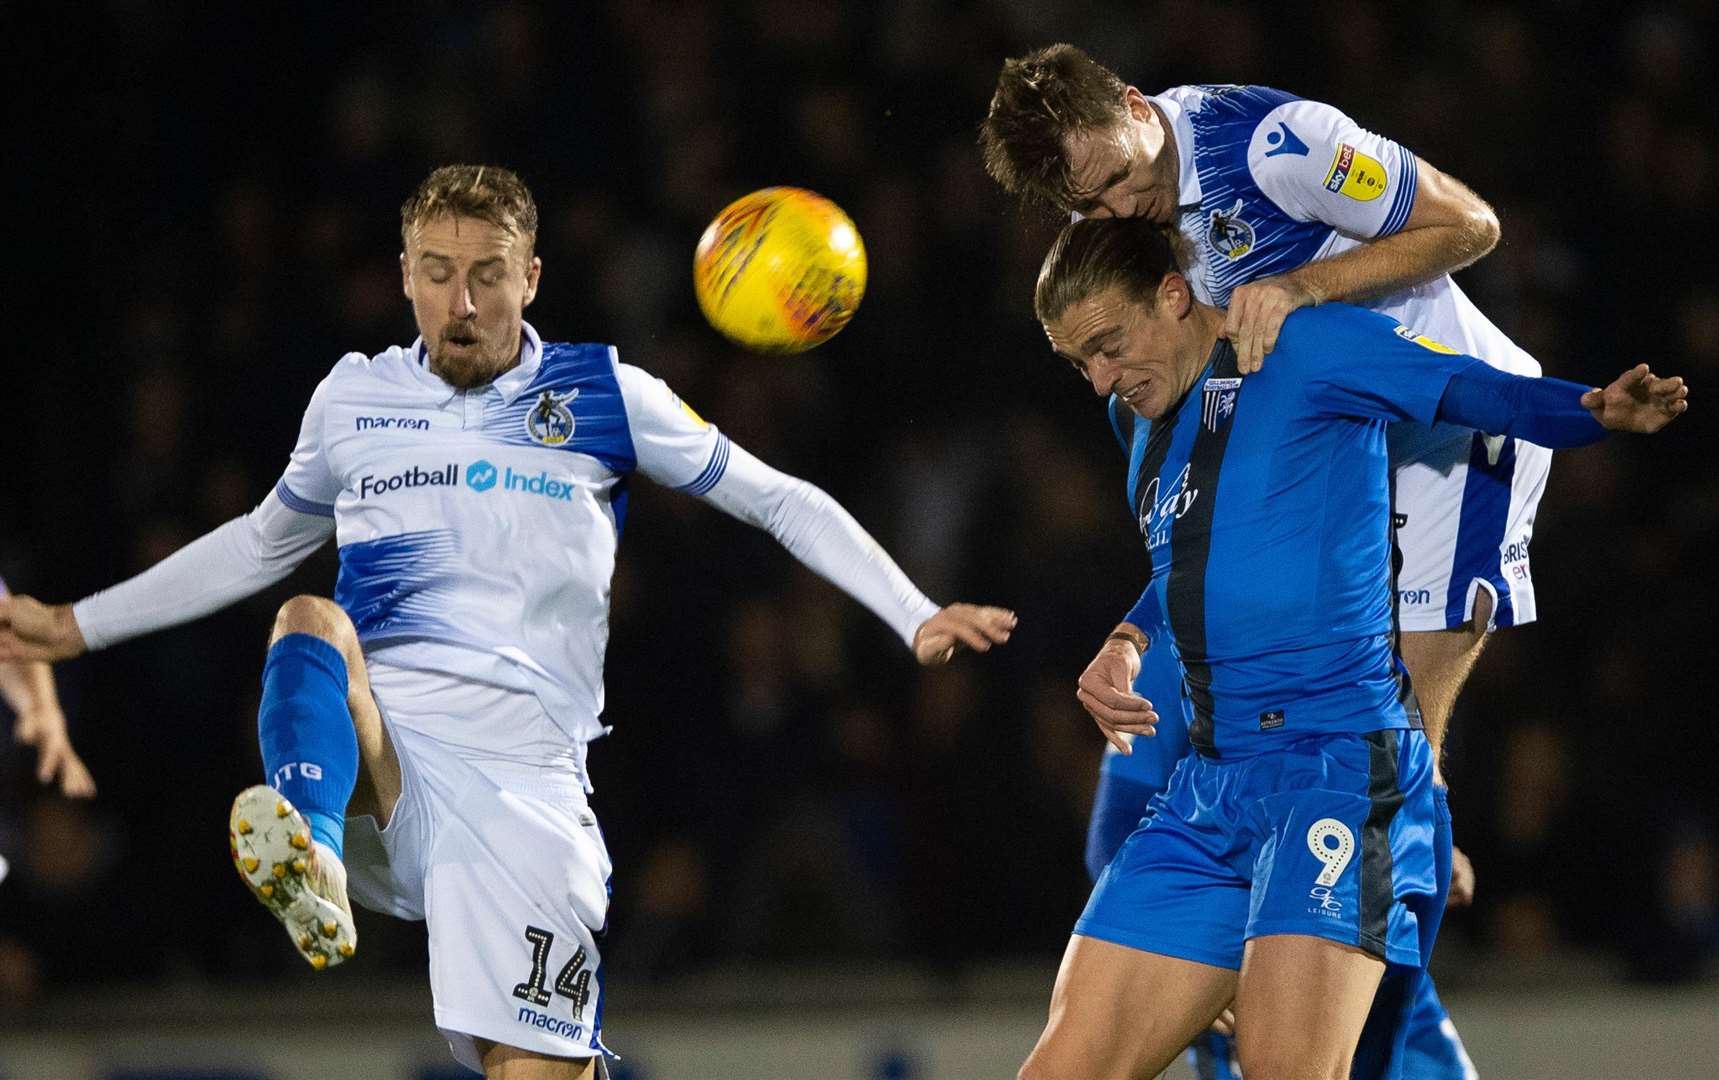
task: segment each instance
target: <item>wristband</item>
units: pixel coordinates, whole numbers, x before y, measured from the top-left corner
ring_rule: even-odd
[[[1142,632],[1117,629],[1106,636],[1106,642],[1113,640],[1124,641],[1135,647],[1140,655],[1144,656],[1150,645],[1149,639]]]

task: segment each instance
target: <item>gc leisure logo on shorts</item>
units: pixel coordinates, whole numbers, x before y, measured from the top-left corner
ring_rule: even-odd
[[[1327,817],[1314,822],[1307,832],[1306,842],[1310,851],[1323,867],[1309,893],[1309,898],[1317,905],[1309,908],[1309,913],[1338,918],[1342,912],[1342,903],[1333,895],[1333,888],[1355,853],[1356,844],[1353,832],[1346,824],[1334,818]]]
[[[357,493],[360,500],[407,490],[436,487],[458,487],[463,486],[474,492],[483,493],[499,486],[504,490],[572,503],[575,486],[570,480],[554,479],[546,469],[532,474],[514,471],[511,467],[499,467],[487,460],[480,459],[463,467],[455,461],[428,466],[413,465],[390,475],[366,474],[357,480]]]

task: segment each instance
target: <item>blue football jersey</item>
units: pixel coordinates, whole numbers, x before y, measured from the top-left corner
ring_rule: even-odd
[[[1153,637],[1168,632],[1181,665],[1191,709],[1190,742],[1209,755],[1250,755],[1304,735],[1418,727],[1418,713],[1392,649],[1386,422],[1408,419],[1431,423],[1450,378],[1474,361],[1363,309],[1334,304],[1295,312],[1286,320],[1270,364],[1244,381],[1237,374],[1232,346],[1222,338],[1187,394],[1158,421],[1132,425],[1128,495],[1146,545],[1152,579],[1130,619]]]

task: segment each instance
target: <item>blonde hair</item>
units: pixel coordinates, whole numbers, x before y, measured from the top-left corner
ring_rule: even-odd
[[[538,211],[530,191],[515,173],[499,166],[455,164],[443,166],[432,172],[401,206],[401,236],[405,244],[414,228],[433,219],[449,215],[473,217],[527,238],[533,247],[538,225]]]

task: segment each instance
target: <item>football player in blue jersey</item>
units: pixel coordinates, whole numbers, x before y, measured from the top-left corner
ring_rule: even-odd
[[[1494,211],[1468,188],[1392,140],[1366,130],[1335,107],[1258,86],[1184,86],[1148,97],[1074,46],[1054,45],[1005,62],[980,137],[986,168],[1003,187],[1031,204],[1088,217],[1139,217],[1177,227],[1186,242],[1185,272],[1196,299],[1226,310],[1223,332],[1237,350],[1239,375],[1259,369],[1289,311],[1329,301],[1361,302],[1509,373],[1538,375],[1539,365],[1486,319],[1448,275],[1491,251],[1500,232]],[[1528,444],[1472,432],[1404,423],[1390,433],[1402,564],[1397,585],[1400,645],[1439,765],[1444,730],[1455,699],[1493,627],[1522,625],[1535,619],[1533,584],[1525,554],[1550,455]]]
[[[1445,422],[1554,448],[1587,445],[1611,430],[1655,433],[1688,408],[1682,379],[1657,377],[1642,363],[1602,389],[1505,373],[1379,314],[1339,303],[1293,313],[1283,324],[1272,362],[1243,382],[1221,309],[1197,301],[1178,261],[1176,234],[1138,219],[1079,221],[1064,228],[1042,267],[1034,304],[1052,345],[1095,389],[1127,406],[1130,506],[1137,515],[1150,566],[1147,588],[1079,679],[1077,696],[1122,753],[1128,736],[1155,736],[1160,714],[1131,688],[1152,643],[1173,648],[1181,667],[1192,753],[1182,758],[1146,820],[1105,869],[1074,932],[1055,983],[1047,1026],[1021,1071],[1023,1077],[1128,1077],[1158,1073],[1233,1001],[1240,1068],[1249,1078],[1347,1078],[1386,967],[1420,968],[1430,951],[1439,887],[1431,752],[1393,647],[1387,422]]]
[[[284,474],[260,505],[131,579],[70,606],[0,596],[0,659],[60,660],[205,614],[276,582],[332,538],[342,561],[334,599],[299,595],[281,607],[269,641],[257,731],[267,785],[242,790],[228,818],[232,858],[248,888],[288,929],[295,948],[318,970],[342,963],[357,949],[351,903],[426,923],[434,1017],[457,1060],[495,1080],[585,1080],[604,1075],[602,937],[607,921],[611,863],[588,793],[586,746],[606,732],[602,675],[613,570],[634,473],[685,492],[770,533],[796,557],[881,617],[922,665],[940,665],[962,648],[984,651],[1009,639],[1016,617],[1004,608],[931,602],[828,494],[757,460],[608,344],[545,342],[523,317],[541,282],[536,203],[517,175],[491,166],[452,165],[433,171],[401,209],[401,275],[421,336],[410,345],[341,358],[313,395]],[[288,1009],[265,1004],[254,1030],[268,1038],[309,1038]]]
[[[1488,321],[1448,275],[1489,252],[1499,234],[1492,208],[1466,187],[1399,144],[1365,129],[1331,106],[1258,86],[1188,86],[1147,96],[1073,46],[1057,44],[1005,63],[980,137],[987,169],[1005,188],[1032,204],[1089,217],[1140,217],[1177,226],[1185,242],[1184,272],[1197,299],[1226,309],[1223,332],[1237,350],[1240,375],[1259,369],[1289,311],[1333,299],[1366,304],[1508,372],[1538,375],[1539,365]],[[1535,594],[1526,552],[1551,456],[1540,446],[1451,427],[1402,422],[1390,428],[1397,546],[1403,557],[1397,579],[1398,650],[1409,673],[1433,753],[1441,867],[1450,838],[1441,763],[1444,735],[1456,698],[1493,628],[1522,625],[1535,619]],[[1415,1016],[1445,1017],[1430,983],[1409,998]]]
[[[1164,790],[1179,760],[1188,752],[1189,702],[1180,689],[1181,669],[1166,635],[1161,635],[1157,646],[1141,656],[1141,669],[1133,684],[1134,693],[1152,702],[1161,715],[1154,737],[1129,740],[1130,752],[1125,754],[1107,743],[1087,833],[1086,868],[1094,883],[1130,835],[1139,827],[1152,798]],[[1372,1051],[1394,1056],[1396,1071],[1386,1071],[1390,1063],[1378,1061],[1351,1073],[1358,1078],[1388,1076],[1405,1080],[1476,1080],[1477,1072],[1430,979],[1422,979],[1401,1032],[1379,1032],[1386,1045]],[[1200,1034],[1188,1048],[1187,1063],[1197,1080],[1241,1080],[1233,1038],[1233,1013],[1226,1009],[1211,1031]],[[1454,869],[1447,907],[1464,907],[1472,901],[1474,882],[1473,868],[1462,853],[1453,849]],[[1125,454],[1131,449],[1123,433],[1127,425],[1113,410]],[[1399,1034],[1404,1044],[1391,1050]]]

